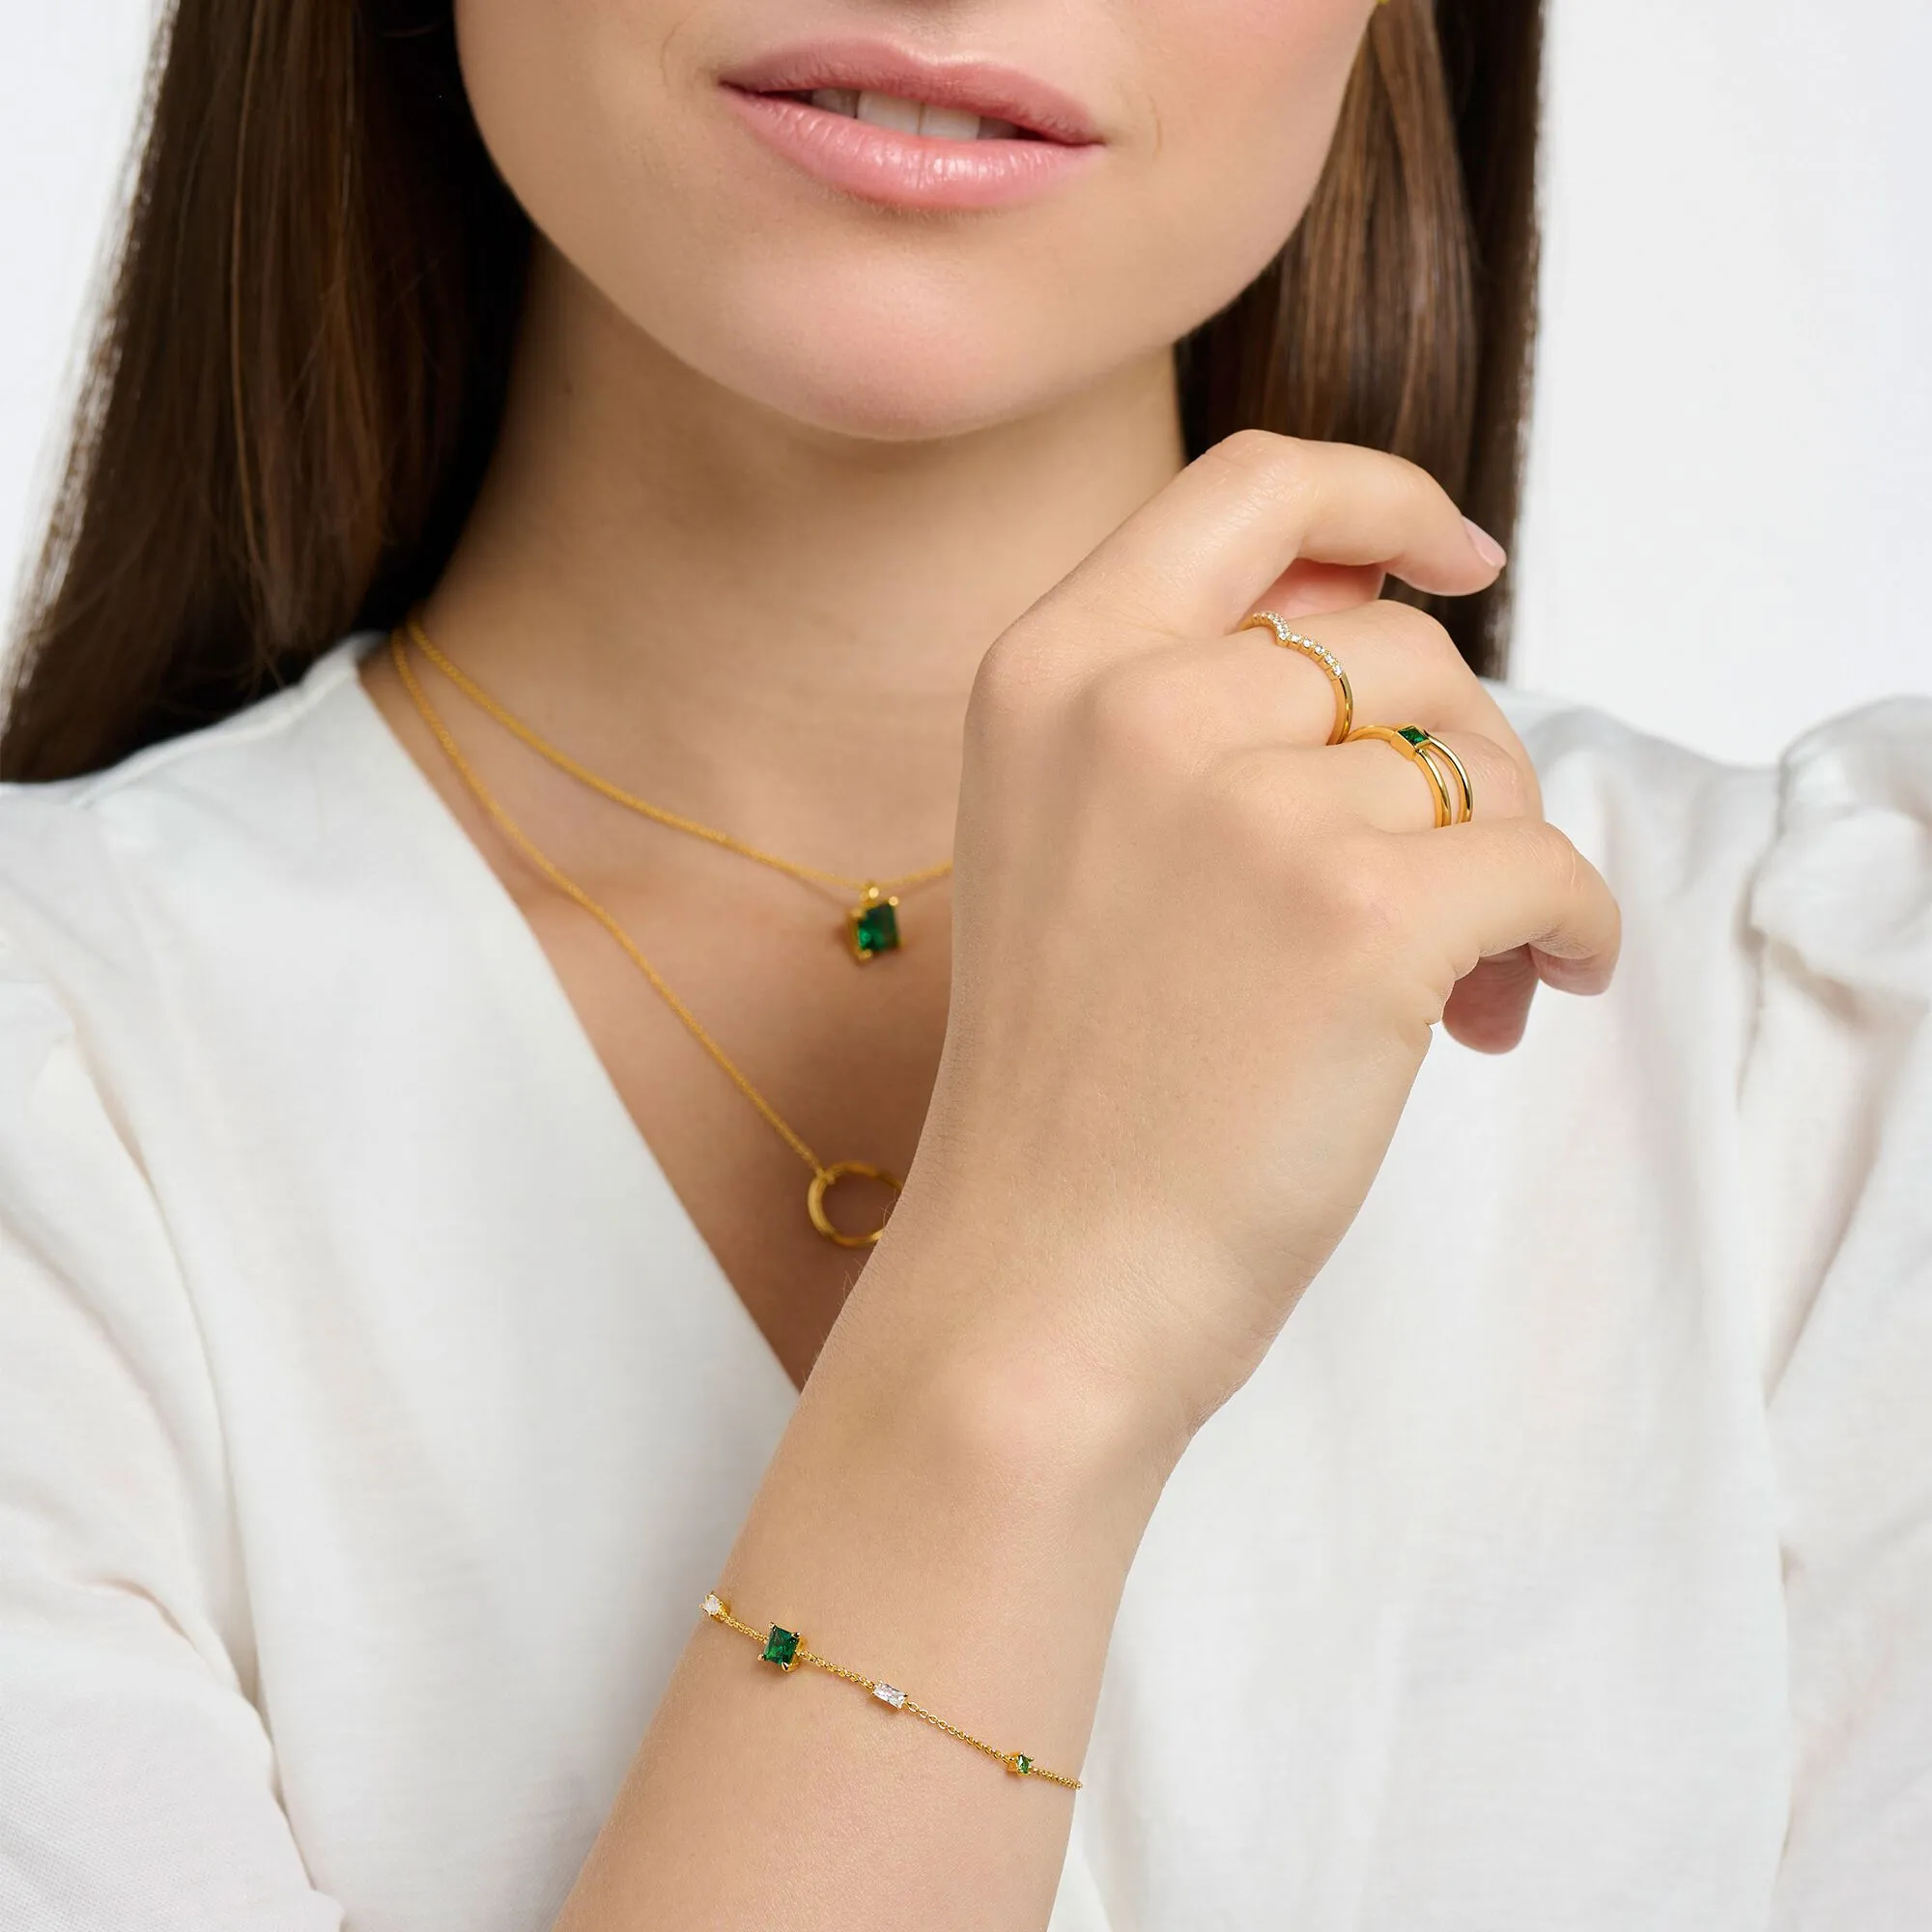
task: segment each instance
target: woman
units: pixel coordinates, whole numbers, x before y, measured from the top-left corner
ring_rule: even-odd
[[[1911,1171],[1927,1128],[1928,710],[1901,702],[1822,728],[1773,772],[1736,772],[1477,678],[1500,662],[1530,288],[1536,10],[1418,0],[1080,0],[1061,7],[468,0],[454,11],[179,0],[115,303],[15,673],[0,813],[5,1282],[0,1347],[0,1918],[68,1928],[1176,1927],[1902,1926],[1929,1896],[1925,1211]]]

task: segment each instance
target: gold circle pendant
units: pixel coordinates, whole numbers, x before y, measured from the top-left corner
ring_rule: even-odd
[[[854,1178],[877,1181],[891,1189],[895,1198],[904,1185],[898,1178],[872,1164],[854,1161],[834,1164],[815,1173],[809,1188],[808,1210],[812,1226],[824,1237],[842,1247],[857,1249],[877,1243],[884,1231],[885,1219],[881,1220],[879,1227],[864,1235],[848,1235],[837,1228],[828,1215],[825,1205],[826,1196],[840,1180]]]

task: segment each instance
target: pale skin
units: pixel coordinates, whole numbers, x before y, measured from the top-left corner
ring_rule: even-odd
[[[618,783],[787,855],[840,871],[887,875],[957,850],[956,880],[908,899],[906,952],[861,971],[837,946],[837,902],[627,815],[551,771],[430,680],[475,767],[543,847],[621,920],[778,1106],[828,1158],[870,1160],[907,1175],[906,1193],[864,1272],[805,1221],[806,1174],[593,923],[516,860],[465,794],[379,655],[364,671],[373,697],[524,909],[640,1131],[804,1397],[719,1583],[748,1622],[791,1618],[819,1650],[901,1684],[981,1736],[1078,1771],[1120,1591],[1147,1517],[1190,1435],[1248,1377],[1363,1199],[1436,1023],[1490,1051],[1513,1045],[1538,980],[1583,994],[1608,982],[1619,928],[1607,889],[1541,812],[1522,747],[1435,626],[1376,597],[1386,574],[1451,595],[1491,583],[1497,558],[1429,479],[1387,457],[1249,435],[1183,469],[1169,344],[1250,279],[1306,204],[1369,9],[1354,0],[1100,0],[972,11],[674,0],[462,0],[464,68],[487,140],[541,233],[507,423],[483,497],[427,614],[442,647],[514,709]],[[559,1922],[559,1932],[725,1923],[799,1928],[1045,1924],[1072,1804],[810,1671],[781,1679],[693,1608],[695,1634]],[[1027,209],[934,216],[876,208],[790,172],[718,112],[718,73],[775,41],[823,32],[1004,60],[1080,96],[1106,140],[1100,166]],[[1385,746],[1326,747],[1333,699],[1317,668],[1236,626],[1261,604],[1297,615],[1350,666],[1363,719],[1425,723],[1463,755],[1481,800],[1475,824],[1435,832],[1421,779]]]

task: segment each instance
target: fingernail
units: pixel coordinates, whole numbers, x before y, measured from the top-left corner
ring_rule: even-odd
[[[1507,563],[1507,554],[1494,538],[1471,520],[1464,518],[1464,523],[1473,548],[1484,562],[1492,568],[1500,569]]]

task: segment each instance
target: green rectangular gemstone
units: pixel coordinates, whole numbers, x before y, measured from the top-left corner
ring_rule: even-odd
[[[800,1635],[777,1626],[772,1626],[762,1653],[762,1660],[778,1664],[781,1670],[789,1670],[794,1663],[801,1642]]]
[[[897,949],[900,943],[895,907],[890,900],[883,900],[855,910],[852,916],[852,944],[861,957],[867,958]]]

